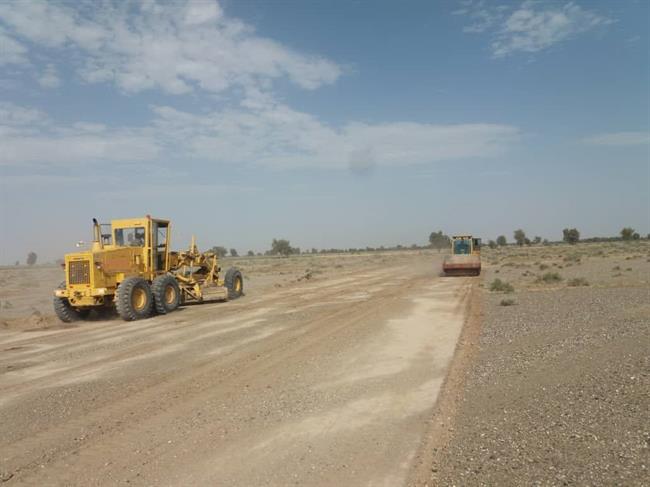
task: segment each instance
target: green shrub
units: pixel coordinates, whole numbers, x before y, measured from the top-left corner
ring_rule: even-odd
[[[574,287],[585,286],[589,286],[589,282],[584,278],[580,277],[581,278],[574,278],[570,279],[567,283],[568,286]]]
[[[580,238],[580,232],[575,228],[570,229],[566,228],[563,231],[563,241],[568,243],[570,244],[574,244],[578,242]]]
[[[555,272],[548,272],[539,277],[538,276],[537,282],[545,283],[546,284],[557,283],[563,280],[560,274]]]
[[[581,258],[580,254],[576,253],[572,253],[567,255],[566,255],[563,260],[566,262],[580,263],[581,259]]]
[[[490,285],[490,291],[495,292],[511,293],[514,292],[514,287],[509,283],[502,280],[498,278],[494,279]]]
[[[539,267],[540,270],[545,270],[549,268],[550,267],[546,264],[540,264]]]

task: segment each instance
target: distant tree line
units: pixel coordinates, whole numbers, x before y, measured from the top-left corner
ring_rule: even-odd
[[[620,232],[620,236],[610,237],[593,237],[585,239],[581,239],[579,230],[576,228],[565,228],[562,232],[563,235],[562,242],[570,244],[575,244],[579,242],[592,242],[625,241],[640,240],[640,234],[630,227],[625,227]],[[520,246],[538,244],[546,245],[550,243],[548,239],[543,239],[539,236],[535,236],[531,241],[527,236],[524,230],[518,229],[513,232],[514,243]],[[488,247],[493,248],[507,245],[507,240],[504,235],[500,235],[496,240],[488,240]],[[646,239],[650,240],[650,234],[648,234]]]
[[[415,244],[408,246],[403,245],[355,248],[335,248],[319,249],[313,248],[303,251],[298,247],[293,247],[288,239],[281,238],[272,240],[270,249],[263,253],[250,250],[245,254],[250,257],[256,256],[284,256],[308,254],[360,253],[364,252],[385,251],[414,250],[430,248],[440,251],[449,247],[452,239],[441,230],[430,232],[428,238],[429,246],[422,246]],[[579,230],[575,228],[566,228],[562,230],[563,237],[562,242],[569,244],[574,244],[582,242],[632,241],[641,239],[640,234],[630,227],[625,227],[620,232],[620,236],[610,237],[596,237],[581,239]],[[521,246],[536,245],[546,245],[550,244],[549,240],[536,235],[532,239],[528,238],[523,229],[518,229],[513,232],[514,244]],[[234,248],[228,249],[222,246],[215,246],[209,249],[220,257],[238,257],[240,253]],[[487,246],[492,249],[508,245],[506,235],[500,235],[494,240],[487,240]],[[27,261],[28,265],[33,265],[36,261],[36,254],[30,251]],[[646,238],[650,240],[650,233]]]

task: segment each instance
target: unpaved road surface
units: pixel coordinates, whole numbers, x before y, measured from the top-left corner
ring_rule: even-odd
[[[227,303],[190,306],[169,315],[132,323],[117,320],[88,322],[73,328],[0,331],[0,474],[5,485],[397,485],[404,484],[432,414],[434,404],[463,324],[467,300],[476,278],[439,278],[439,258],[434,254],[414,254],[405,259],[393,260],[284,285],[259,287],[240,300]]]

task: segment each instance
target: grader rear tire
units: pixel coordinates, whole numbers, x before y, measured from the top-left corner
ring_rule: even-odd
[[[60,320],[65,323],[70,323],[78,321],[87,317],[90,311],[87,309],[77,309],[72,306],[67,298],[59,297],[55,296],[53,299],[53,305],[55,313]],[[66,285],[65,281],[58,286],[58,289],[65,289]]]
[[[152,292],[154,300],[154,306],[158,314],[165,314],[171,312],[179,307],[181,296],[181,292],[178,283],[174,277],[168,274],[166,274],[155,278],[152,284]]]
[[[229,268],[225,276],[224,281],[224,285],[228,291],[228,299],[230,300],[239,298],[243,295],[244,285],[243,278],[241,273],[238,269],[234,268]]]
[[[151,315],[154,301],[150,285],[147,281],[139,277],[130,277],[121,282],[117,289],[115,303],[117,311],[121,318],[127,321],[132,321],[146,318]]]

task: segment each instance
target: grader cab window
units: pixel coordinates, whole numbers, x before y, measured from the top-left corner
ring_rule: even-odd
[[[101,232],[102,244],[105,245],[111,245],[112,243],[113,238],[112,233],[112,228],[111,224],[100,224]]]
[[[152,241],[153,253],[153,262],[155,270],[163,270],[165,267],[167,241],[168,223],[156,221],[153,226],[154,230],[152,235],[153,243]]]
[[[121,228],[115,230],[115,237],[116,245],[120,246],[143,247],[145,244],[145,227],[133,227],[131,228]]]

